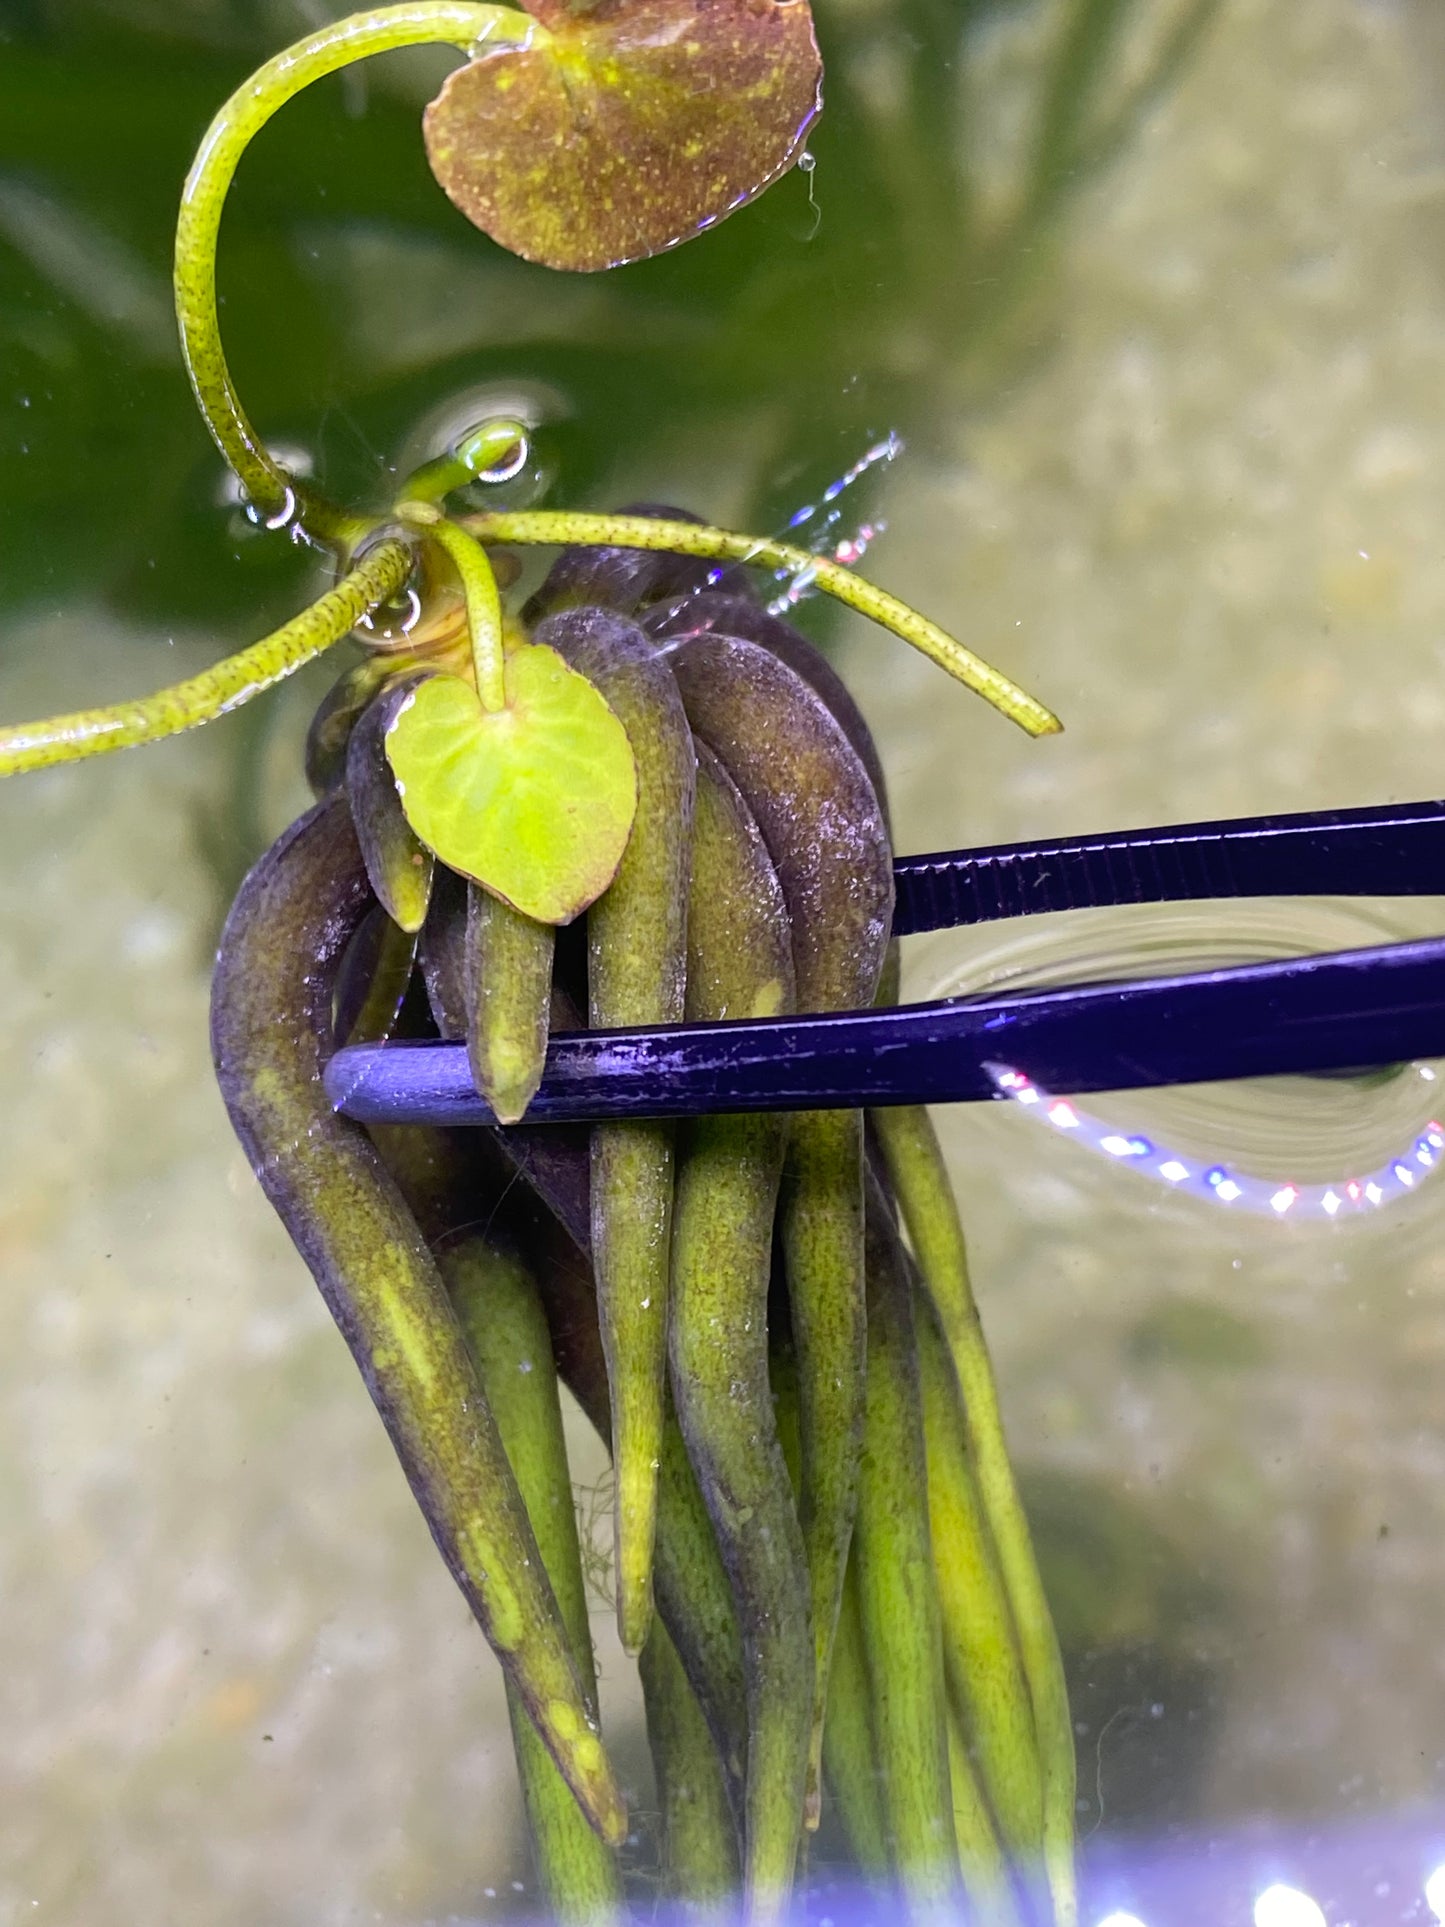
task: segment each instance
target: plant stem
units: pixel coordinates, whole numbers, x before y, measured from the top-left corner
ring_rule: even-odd
[[[598,1735],[592,1699],[578,1673],[566,1628],[491,1410],[426,1239],[401,1190],[364,1130],[331,1109],[321,1078],[333,1046],[333,1006],[341,962],[372,898],[347,805],[339,796],[302,817],[250,873],[223,930],[213,988],[211,1043],[221,1092],[246,1157],[322,1291],[384,1424],[439,1550],[589,1821],[609,1845],[619,1846],[627,1834],[626,1807]]]
[[[221,451],[261,515],[272,517],[294,511],[308,531],[321,539],[344,540],[352,528],[350,516],[292,480],[260,441],[240,402],[221,347],[216,296],[216,247],[225,197],[242,154],[254,136],[281,107],[309,84],[365,57],[399,47],[439,42],[470,51],[478,42],[523,40],[542,31],[525,15],[508,8],[461,0],[409,0],[408,4],[373,9],[330,24],[274,57],[239,88],[219,111],[203,139],[185,183],[177,225],[174,276],[176,306],[182,349],[199,409]]]
[[[1043,1859],[1053,1905],[1055,1927],[1077,1927],[1078,1909],[1074,1864],[1075,1752],[1062,1660],[1026,1518],[1008,1454],[995,1379],[969,1277],[962,1228],[939,1143],[925,1108],[900,1107],[871,1113],[912,1247],[952,1357],[962,1399],[967,1449],[1014,1618],[1024,1676],[1032,1701],[1041,1775]]]
[[[440,1251],[437,1257],[533,1530],[561,1614],[573,1660],[588,1704],[596,1707],[597,1687],[585,1585],[550,1335],[537,1285],[519,1257],[474,1231]],[[565,1927],[618,1927],[625,1918],[616,1856],[592,1829],[534,1727],[518,1691],[509,1680],[507,1692],[516,1755],[539,1874],[552,1916]]]
[[[635,516],[562,511],[487,511],[463,518],[461,525],[484,542],[547,545],[613,546],[743,562],[807,575],[817,587],[905,640],[1033,736],[1058,732],[1063,726],[1053,712],[918,611],[839,564],[772,538],[738,533],[706,525]]]
[[[946,1670],[952,1695],[1003,1845],[1019,1862],[1032,1863],[1040,1854],[1042,1835],[1041,1776],[1032,1709],[1023,1672],[1012,1610],[970,1459],[955,1370],[926,1296],[915,1307],[927,1463],[930,1522],[934,1544],[948,1551],[937,1563]]]
[[[379,543],[338,585],[269,636],[191,678],[143,698],[0,729],[0,778],[168,737],[207,722],[253,698],[341,640],[364,614],[396,592],[408,575],[412,559],[404,542],[390,540]]]
[[[456,524],[440,517],[432,505],[404,503],[399,511],[405,519],[424,529],[446,553],[456,569],[464,591],[470,643],[479,699],[485,711],[496,712],[505,707],[504,660],[500,595],[490,560],[479,542]]]
[[[714,1920],[720,1925],[734,1914],[728,1902],[740,1884],[737,1844],[725,1778],[712,1736],[672,1640],[660,1619],[654,1618],[639,1660],[650,1745],[658,1784],[658,1803],[661,1809],[661,1870],[665,1895],[673,1903],[677,1922]]]
[[[959,1862],[948,1753],[947,1707],[940,1611],[927,1505],[926,1462],[912,1301],[902,1250],[881,1192],[874,1186],[868,1205],[867,1385],[854,1550],[861,1626],[868,1670],[882,1817],[909,1927],[941,1927],[958,1920]]]
[[[516,417],[502,416],[486,420],[464,436],[458,444],[423,464],[407,478],[399,499],[438,503],[449,493],[479,479],[508,479],[525,464],[530,434],[527,425]]]

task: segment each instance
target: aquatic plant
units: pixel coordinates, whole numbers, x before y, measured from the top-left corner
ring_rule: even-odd
[[[344,510],[276,459],[243,411],[218,338],[214,258],[226,188],[250,137],[311,80],[389,47],[440,39],[467,52],[425,117],[431,164],[452,199],[504,244],[555,267],[591,270],[675,244],[725,217],[795,161],[818,105],[819,63],[805,0],[611,0],[584,12],[414,0],[336,22],[265,65],[216,116],[188,179],[176,240],[176,309],[197,404],[258,519],[334,556],[336,584],[270,636],[197,677],[133,702],[0,730],[0,775],[158,739],[230,711],[354,632],[368,652],[320,707],[307,749],[317,806],[281,837],[243,884],[221,942],[212,1003],[216,1070],[238,1136],[345,1336],[444,1559],[503,1665],[539,1871],[560,1917],[593,1920],[619,1911],[626,1810],[597,1728],[595,1677],[555,1383],[567,1382],[614,1452],[618,1625],[640,1664],[665,1813],[665,1876],[680,1900],[703,1903],[741,1881],[751,1920],[778,1918],[829,1788],[862,1868],[898,1883],[916,1917],[943,1917],[963,1889],[999,1921],[1034,1909],[1041,1872],[1054,1919],[1072,1921],[1073,1750],[1059,1656],[1011,1470],[955,1209],[935,1137],[919,1111],[704,1118],[684,1128],[604,1121],[582,1139],[526,1126],[551,1030],[850,1009],[896,994],[891,857],[882,774],[862,719],[826,660],[751,595],[749,567],[806,571],[819,589],[894,631],[1036,735],[1058,727],[1050,711],[926,618],[833,561],[663,509],[601,514],[484,504],[528,463],[528,426],[508,416],[478,421],[372,513]],[[464,1037],[496,1127],[468,1134],[365,1129],[331,1109],[321,1072],[340,1041],[401,1036]],[[550,574],[519,610],[503,606],[515,546],[561,546]]]
[[[1060,333],[1059,247],[1180,74],[1219,0],[814,0],[828,61],[827,111],[807,134],[812,171],[791,173],[752,217],[724,224],[705,248],[683,248],[606,278],[561,285],[500,249],[478,248],[445,196],[426,191],[412,71],[403,61],[353,69],[302,97],[253,150],[226,213],[225,327],[252,412],[350,499],[370,491],[419,418],[487,383],[547,406],[540,446],[576,502],[597,500],[620,449],[643,478],[679,447],[718,450],[743,527],[774,528],[891,428],[923,459],[953,459],[972,410],[1024,378]],[[246,529],[234,505],[223,516],[183,383],[176,382],[167,286],[175,183],[216,103],[273,51],[285,8],[209,0],[160,9],[143,0],[27,0],[0,11],[0,221],[12,299],[0,306],[0,422],[26,455],[0,471],[0,523],[7,546],[0,601],[84,588],[152,626],[238,634],[300,596],[307,556]],[[146,477],[86,495],[86,540],[59,559],[50,531],[74,509],[77,473]],[[239,773],[220,836],[231,863],[257,855],[265,839],[236,823],[249,794]],[[277,706],[252,712],[210,754],[236,764]]]

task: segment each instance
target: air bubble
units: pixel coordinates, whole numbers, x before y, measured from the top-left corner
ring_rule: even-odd
[[[477,483],[496,485],[511,481],[527,467],[531,457],[531,438],[526,424],[516,417],[500,416],[482,421],[463,433],[453,444],[452,453]]]
[[[397,607],[395,603],[383,604],[359,617],[355,626],[361,640],[373,647],[382,648],[395,645],[401,639],[409,636],[420,620],[422,613],[422,600],[415,588],[408,586],[404,591],[403,612],[399,620],[391,619]]]

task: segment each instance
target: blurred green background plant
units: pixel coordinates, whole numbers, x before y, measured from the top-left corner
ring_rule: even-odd
[[[553,436],[560,500],[599,505],[620,452],[638,475],[659,443],[742,463],[740,509],[763,527],[781,521],[888,430],[925,442],[943,404],[994,384],[1048,340],[1048,247],[1071,195],[1118,151],[1200,38],[1218,0],[819,0],[827,109],[811,143],[815,162],[694,246],[599,277],[561,277],[510,258],[463,223],[427,175],[417,113],[448,63],[446,55],[393,57],[319,87],[284,113],[247,158],[226,216],[221,255],[223,322],[243,393],[266,436],[308,450],[333,493],[352,500],[384,493],[383,470],[420,414],[479,382],[535,383],[561,399]],[[260,629],[297,599],[306,558],[217,511],[223,474],[191,407],[169,313],[170,242],[180,181],[212,111],[259,61],[343,8],[302,0],[7,0],[0,10],[0,414],[0,608],[97,592],[121,612],[231,638]]]

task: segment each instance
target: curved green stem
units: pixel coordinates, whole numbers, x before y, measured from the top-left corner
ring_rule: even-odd
[[[450,493],[474,481],[507,479],[525,464],[529,441],[529,427],[517,417],[501,416],[484,420],[446,451],[414,470],[405,483],[398,500],[439,503]]]
[[[0,729],[0,778],[168,737],[207,722],[249,700],[340,641],[363,615],[396,592],[412,567],[409,551],[400,540],[380,542],[337,586],[269,636],[191,678],[140,699]]]
[[[501,604],[496,578],[486,551],[474,537],[443,517],[427,502],[406,502],[399,509],[403,519],[423,529],[443,549],[455,567],[464,591],[470,643],[479,699],[485,711],[498,712],[506,706]]]
[[[297,484],[263,446],[241,405],[221,347],[216,296],[216,247],[225,197],[242,154],[255,135],[282,106],[312,82],[367,56],[404,46],[440,42],[468,51],[480,42],[524,39],[544,31],[525,15],[508,8],[459,0],[409,0],[408,4],[372,9],[326,26],[265,63],[220,109],[203,139],[185,183],[176,232],[174,286],[182,349],[198,406],[220,450],[258,510],[267,517],[296,513],[309,532],[323,539],[343,540],[351,533],[351,519],[333,505]]]
[[[1061,731],[1061,721],[1039,701],[912,607],[837,563],[772,538],[738,533],[707,525],[637,516],[533,510],[529,511],[489,511],[462,518],[462,525],[484,542],[547,545],[615,546],[755,564],[807,575],[819,589],[901,637],[1033,736]]]

